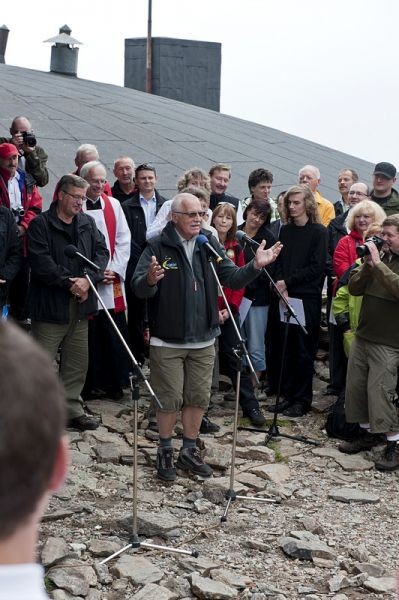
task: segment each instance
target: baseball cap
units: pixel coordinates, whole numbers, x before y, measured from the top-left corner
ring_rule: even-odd
[[[18,150],[15,145],[8,143],[2,143],[4,144],[0,144],[0,158],[5,159],[9,158],[12,156],[18,155]]]
[[[397,174],[396,168],[393,164],[386,162],[381,162],[377,164],[376,163],[374,170],[373,175],[381,175],[389,179],[396,177],[396,172]]]

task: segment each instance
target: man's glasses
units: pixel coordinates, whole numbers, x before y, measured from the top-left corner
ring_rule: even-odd
[[[82,202],[84,201],[86,196],[82,196],[77,194],[69,194],[71,193],[64,191],[66,190],[62,190],[65,195],[69,196],[74,199],[74,200],[78,202]]]
[[[177,211],[171,211],[176,214],[181,214],[187,216],[191,219],[198,217],[202,218],[206,215],[206,211],[195,211],[191,212]]]
[[[349,191],[348,195],[351,196],[356,196],[354,195],[367,197],[369,196],[365,193],[358,191]]]

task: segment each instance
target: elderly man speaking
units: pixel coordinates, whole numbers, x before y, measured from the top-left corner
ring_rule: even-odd
[[[209,243],[224,259],[215,266],[221,283],[233,289],[242,288],[259,275],[261,269],[276,259],[281,249],[280,242],[266,250],[263,240],[252,261],[240,269],[227,258],[224,250],[209,231],[201,230],[202,210],[199,200],[191,194],[181,193],[174,197],[171,208],[171,220],[160,235],[150,240],[139,261],[132,279],[132,285],[138,297],[149,298],[150,352],[151,378],[154,389],[164,407],[157,413],[160,441],[157,457],[157,474],[160,479],[174,481],[176,474],[171,439],[178,411],[182,410],[183,436],[183,446],[180,451],[177,466],[203,477],[212,476],[212,468],[204,463],[195,445],[202,418],[209,401],[214,359],[214,340],[219,334],[217,298],[218,292],[216,282],[209,265],[206,246],[197,244],[197,237],[200,232],[207,236]]]

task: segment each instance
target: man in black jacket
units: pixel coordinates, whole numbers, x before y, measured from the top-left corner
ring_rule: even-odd
[[[138,296],[149,299],[149,321],[151,336],[150,356],[152,384],[162,404],[162,408],[157,413],[160,441],[157,457],[157,473],[159,478],[170,481],[176,478],[172,442],[172,435],[178,411],[182,410],[183,435],[183,446],[179,453],[178,467],[208,478],[212,473],[210,466],[204,463],[196,447],[196,443],[203,414],[209,402],[215,350],[214,345],[215,338],[220,332],[217,300],[218,288],[209,266],[206,248],[197,244],[197,237],[200,232],[207,234],[208,241],[223,259],[215,266],[221,283],[233,289],[240,289],[258,276],[261,268],[274,261],[280,250],[280,243],[265,251],[265,242],[262,242],[253,261],[240,269],[227,257],[226,253],[209,231],[201,230],[203,211],[199,200],[191,194],[181,193],[174,198],[171,209],[172,218],[160,235],[150,240],[139,261],[133,277],[132,284]]]
[[[80,395],[85,381],[88,362],[88,317],[97,310],[97,301],[84,274],[85,267],[94,283],[103,280],[109,256],[104,237],[98,230],[93,219],[81,211],[88,183],[77,175],[64,175],[58,185],[57,200],[52,203],[49,209],[37,217],[31,224],[28,231],[28,258],[31,269],[31,278],[29,294],[29,301],[32,323],[32,333],[54,359],[60,346],[61,349],[60,375],[65,388],[68,405],[69,426],[82,430],[95,429],[98,425],[97,420],[85,415]],[[78,251],[100,267],[101,271],[98,273],[84,266],[77,256],[70,257],[65,254],[65,248],[71,244],[77,247]]]
[[[14,216],[8,208],[0,206],[0,311],[5,318],[7,314],[7,298],[8,286],[17,274],[22,264],[22,243],[19,237],[16,222]]]
[[[131,252],[126,274],[126,281],[130,281],[146,243],[146,229],[153,222],[160,207],[166,199],[156,189],[157,176],[155,167],[149,164],[141,164],[135,170],[135,181],[138,189],[129,199],[121,204],[131,233]],[[144,364],[145,356],[144,330],[145,326],[145,301],[137,297],[132,289],[127,285],[126,293],[128,312],[128,326],[131,349],[136,359],[140,364]]]

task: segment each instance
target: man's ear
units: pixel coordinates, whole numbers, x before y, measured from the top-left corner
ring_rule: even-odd
[[[66,479],[68,469],[69,461],[69,444],[68,439],[65,434],[60,440],[55,459],[52,474],[48,484],[48,491],[53,493],[60,489],[64,483]]]

